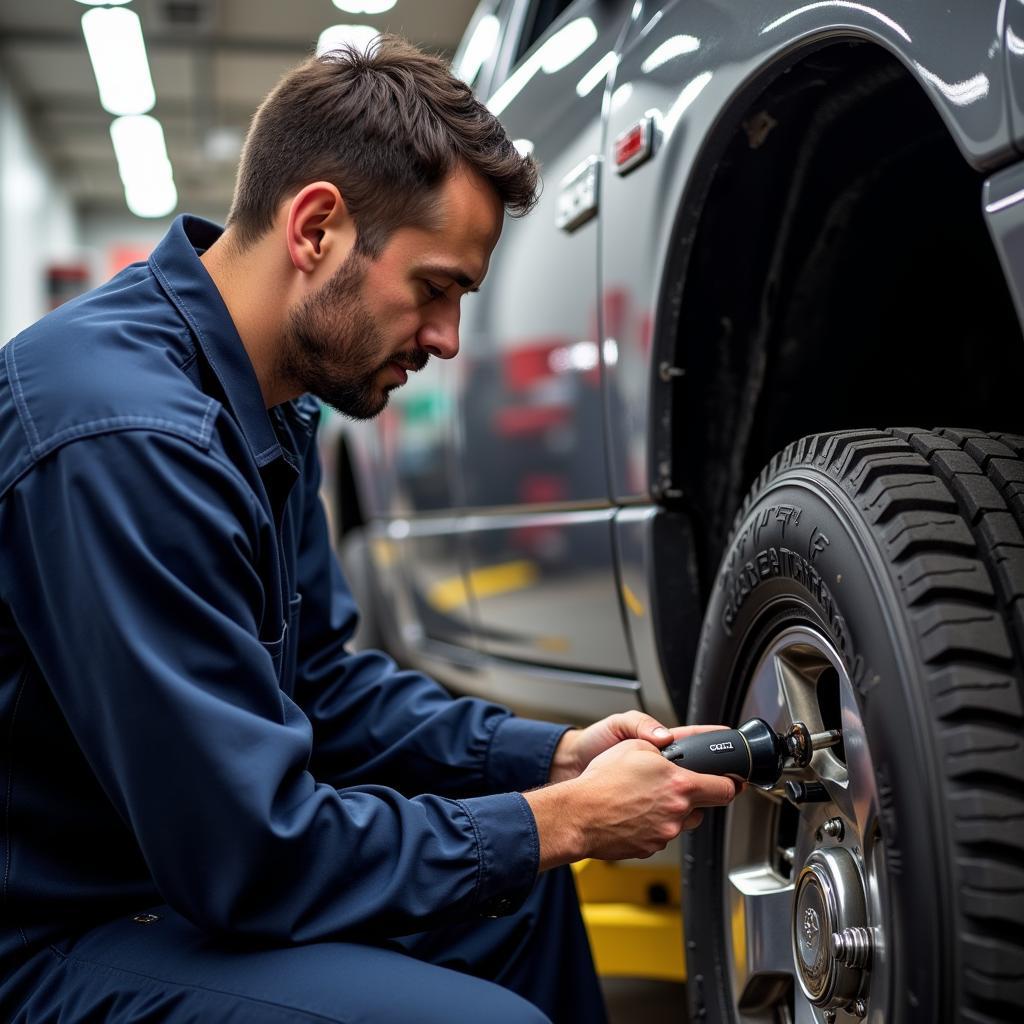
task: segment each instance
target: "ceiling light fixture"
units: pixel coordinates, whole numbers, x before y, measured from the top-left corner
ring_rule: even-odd
[[[315,54],[319,56],[327,52],[349,46],[365,52],[380,33],[377,29],[367,25],[360,25],[343,24],[328,27],[319,35]]]
[[[131,2],[131,0],[76,0],[80,3],[89,6],[119,6]]]
[[[641,66],[641,72],[650,73],[670,61],[682,55],[689,54],[697,51],[700,46],[700,39],[691,35],[675,35],[668,38],[646,57]]]
[[[173,171],[167,152],[163,129],[159,121],[150,115],[135,115],[116,118],[111,124],[110,131],[127,204],[132,213],[141,217],[161,217],[170,214],[177,204],[177,193],[173,178]]]
[[[573,63],[596,41],[598,34],[594,21],[588,17],[581,17],[569,22],[543,43],[513,72],[491,97],[487,104],[488,109],[497,117],[540,71],[553,75]]]
[[[456,72],[459,78],[470,85],[474,82],[482,66],[495,50],[498,42],[500,27],[500,22],[496,16],[489,14],[480,19],[467,45]]]
[[[357,15],[373,15],[385,13],[393,8],[398,0],[333,0],[334,6],[347,13]]]
[[[101,106],[112,115],[129,115],[144,114],[154,106],[156,97],[148,63],[139,15],[122,7],[97,8],[82,15],[82,29],[98,86]]]

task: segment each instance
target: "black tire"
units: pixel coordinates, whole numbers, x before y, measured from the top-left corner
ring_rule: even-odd
[[[687,720],[736,724],[754,665],[779,632],[795,625],[824,636],[839,653],[859,712],[879,804],[875,825],[884,877],[873,927],[886,946],[866,992],[869,1020],[912,1024],[1018,1022],[1024,1018],[1024,765],[1024,438],[975,431],[898,429],[852,431],[807,437],[789,446],[762,472],[738,514],[705,616]],[[726,917],[728,835],[740,801],[766,799],[750,791],[684,838],[684,905],[691,1016],[713,1022],[786,1020],[786,1000],[803,1000],[794,966],[790,997],[783,978],[755,1010],[740,1012],[734,986],[737,942]],[[823,1020],[823,1011],[806,1005],[801,1020]],[[809,804],[789,814],[812,814]],[[839,1022],[856,1020],[840,1009]],[[783,506],[801,510],[780,517]]]

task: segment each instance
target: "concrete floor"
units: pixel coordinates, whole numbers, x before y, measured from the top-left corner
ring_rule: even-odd
[[[610,1024],[686,1024],[688,1017],[686,1009],[685,988],[683,984],[678,983],[628,978],[605,978],[602,982],[609,1014]]]

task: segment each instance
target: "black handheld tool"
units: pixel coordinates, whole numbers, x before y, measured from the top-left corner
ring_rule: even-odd
[[[699,773],[734,776],[766,789],[774,787],[787,767],[803,768],[808,765],[815,750],[833,746],[841,741],[842,735],[839,729],[812,734],[802,722],[795,722],[785,734],[776,733],[763,719],[754,718],[735,729],[710,731],[694,735],[675,742],[662,750],[663,756],[681,766]]]

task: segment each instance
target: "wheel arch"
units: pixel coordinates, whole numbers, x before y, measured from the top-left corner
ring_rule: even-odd
[[[962,145],[949,112],[903,52],[876,36],[845,29],[804,37],[752,73],[717,116],[702,144],[676,204],[668,251],[657,292],[651,363],[649,473],[655,499],[693,515],[702,595],[705,599],[737,504],[762,463],[791,440],[809,431],[902,422],[891,400],[867,403],[860,423],[840,417],[817,422],[778,423],[778,406],[764,400],[766,373],[771,367],[771,331],[778,314],[778,276],[793,276],[794,258],[779,252],[779,224],[767,216],[751,220],[735,201],[743,185],[756,180],[757,169],[738,158],[765,148],[780,125],[772,112],[778,104],[795,111],[806,100],[799,122],[775,155],[776,164],[795,168],[797,161],[812,162],[822,138],[804,129],[828,102],[827,87],[842,80],[846,93],[846,116],[871,105],[888,89],[908,108],[927,113],[930,144],[941,150],[945,172],[959,179],[976,225],[965,255],[983,259],[999,276],[975,307],[991,302],[982,319],[999,328],[992,349],[1002,355],[1014,352],[1024,369],[1024,347],[1005,278],[982,222],[982,167]],[[745,316],[764,333],[741,374],[708,365],[701,352],[734,338],[707,336],[708,285],[717,275],[735,277],[730,238],[742,227],[758,248],[745,279]],[[730,403],[748,402],[753,418],[741,434],[747,440],[759,415],[775,419],[754,450],[745,447],[740,460],[735,451],[736,426],[712,415]],[[757,200],[768,211],[793,200],[793,176],[779,172]],[[803,348],[804,369],[785,386],[788,396],[814,385],[819,372],[808,359],[815,350],[811,340]],[[899,113],[892,111],[887,115],[888,140],[879,142],[878,156],[885,157],[884,145],[898,141]],[[972,422],[972,409],[990,407],[981,391],[963,406],[963,422]],[[716,462],[727,467],[726,478],[708,486],[705,480]],[[989,423],[992,429],[1021,430],[1016,416]],[[848,389],[864,384],[866,371],[841,383]],[[686,376],[672,377],[663,368],[680,367]],[[949,413],[937,407],[933,420],[950,419]],[[819,182],[828,161],[814,170]],[[732,459],[716,459],[732,447]]]

